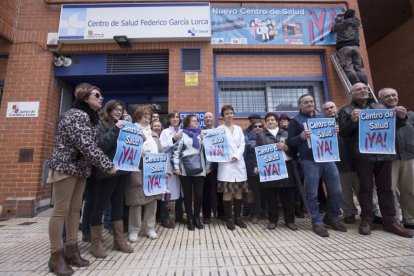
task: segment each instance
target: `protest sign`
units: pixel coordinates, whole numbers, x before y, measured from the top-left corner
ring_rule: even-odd
[[[167,165],[168,155],[164,153],[146,153],[143,158],[143,182],[144,195],[148,196],[166,193],[167,191],[166,183]]]
[[[139,134],[140,128],[132,123],[125,121],[120,121],[125,126],[120,130],[117,142],[117,147],[113,162],[116,169],[126,171],[138,171],[138,168],[142,152],[143,139]]]
[[[284,155],[282,150],[278,150],[276,144],[269,144],[266,145],[255,147],[255,151],[256,155],[257,165],[259,172],[260,182],[273,181],[288,178],[288,174],[285,161]]]
[[[394,110],[390,109],[367,109],[361,111],[359,118],[359,149],[360,153],[377,154],[395,154],[395,135],[396,115]]]
[[[231,160],[228,143],[226,135],[224,128],[216,128],[210,129],[203,130],[203,141],[206,155],[206,159],[211,162],[228,162]]]
[[[311,139],[312,149],[313,155],[315,162],[327,162],[340,161],[339,154],[337,133],[334,128],[335,128],[336,123],[334,118],[315,118],[311,119],[308,119],[308,127],[311,132]]]

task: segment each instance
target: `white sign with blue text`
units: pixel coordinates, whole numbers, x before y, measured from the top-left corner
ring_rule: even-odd
[[[210,40],[211,34],[210,6],[209,3],[167,3],[163,4],[113,4],[91,5],[62,5],[59,29],[59,38],[60,42],[79,42],[83,41],[92,42],[114,42],[113,36],[126,36],[130,40],[150,41],[185,40]]]

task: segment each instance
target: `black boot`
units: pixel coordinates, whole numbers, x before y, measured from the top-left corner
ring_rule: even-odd
[[[203,229],[204,227],[201,222],[199,217],[194,217],[193,222],[195,227],[199,229]]]
[[[242,206],[242,200],[240,199],[235,199],[233,200],[234,212],[234,224],[240,227],[241,228],[247,228],[247,225],[241,220]]]
[[[231,200],[229,201],[223,201],[223,205],[225,213],[226,220],[226,224],[228,229],[233,231],[235,228],[233,216],[233,204]]]

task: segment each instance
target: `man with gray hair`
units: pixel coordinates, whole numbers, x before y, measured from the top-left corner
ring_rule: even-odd
[[[414,112],[408,111],[406,107],[398,105],[398,92],[392,88],[383,88],[378,92],[379,99],[387,108],[395,110],[397,115],[395,144],[397,156],[397,159],[392,162],[392,183],[396,208],[398,209],[398,196],[396,196],[399,190],[399,201],[402,212],[403,223],[406,228],[414,229]],[[400,218],[399,213],[397,211],[398,219]]]
[[[370,154],[360,153],[359,148],[359,119],[362,109],[385,109],[386,107],[380,103],[370,102],[369,95],[369,88],[363,83],[357,83],[352,86],[351,92],[352,94],[352,99],[351,103],[345,106],[340,110],[338,118],[340,129],[339,134],[343,137],[349,137],[352,142],[352,156],[360,184],[359,196],[359,200],[361,208],[361,223],[359,229],[359,233],[363,235],[370,235],[374,218],[372,212],[372,203],[374,183],[377,188],[379,203],[384,225],[383,229],[387,231],[403,237],[412,238],[414,233],[411,230],[405,229],[395,219],[395,210],[393,194],[391,188],[391,175],[392,161],[396,156],[392,154]]]

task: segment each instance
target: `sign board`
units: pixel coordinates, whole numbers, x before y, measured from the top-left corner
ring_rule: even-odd
[[[219,6],[211,7],[211,20],[212,44],[222,44],[267,45],[333,45],[337,42],[335,34],[331,32],[336,16],[344,10],[341,6],[336,6],[323,8],[319,7],[282,7],[244,6],[221,7]]]
[[[146,153],[143,158],[143,178],[144,184],[143,182],[144,195],[148,196],[166,193],[167,192],[166,181],[167,169],[167,165],[168,155],[164,153]]]
[[[203,40],[209,41],[211,36],[210,8],[209,3],[165,3],[161,4],[124,4],[80,5],[62,5],[59,28],[59,42],[114,42],[113,36],[127,36],[128,40],[155,41]]]
[[[196,116],[198,120],[199,126],[200,128],[204,128],[205,126],[204,120],[204,116],[205,112],[180,112],[180,116],[181,122],[180,126],[182,129],[182,123],[184,119],[187,115],[192,115],[192,114],[196,115]]]
[[[119,132],[117,143],[117,147],[115,155],[113,161],[114,166],[119,170],[128,171],[138,171],[140,159],[142,154],[143,139],[139,133],[141,128],[132,123],[125,121],[121,121],[124,126]]]
[[[340,161],[339,155],[338,140],[337,132],[335,130],[336,123],[335,118],[315,118],[307,120],[308,129],[311,131],[311,140],[313,156],[315,162],[329,162]]]
[[[283,151],[277,149],[277,144],[269,144],[266,145],[255,147],[256,158],[257,162],[257,166],[259,173],[260,182],[265,182],[278,180],[288,178],[288,174],[284,156]]]
[[[360,153],[375,154],[395,154],[395,138],[396,116],[395,110],[389,109],[363,109],[360,114],[359,121],[359,149]]]
[[[39,109],[39,102],[8,102],[6,114],[7,119],[8,118],[21,118],[34,117],[38,117]]]
[[[226,134],[225,129],[221,127],[217,128],[203,130],[203,142],[207,161],[212,162],[229,162],[231,159],[228,142]]]
[[[199,79],[198,72],[185,72],[185,86],[198,86],[198,81]]]

